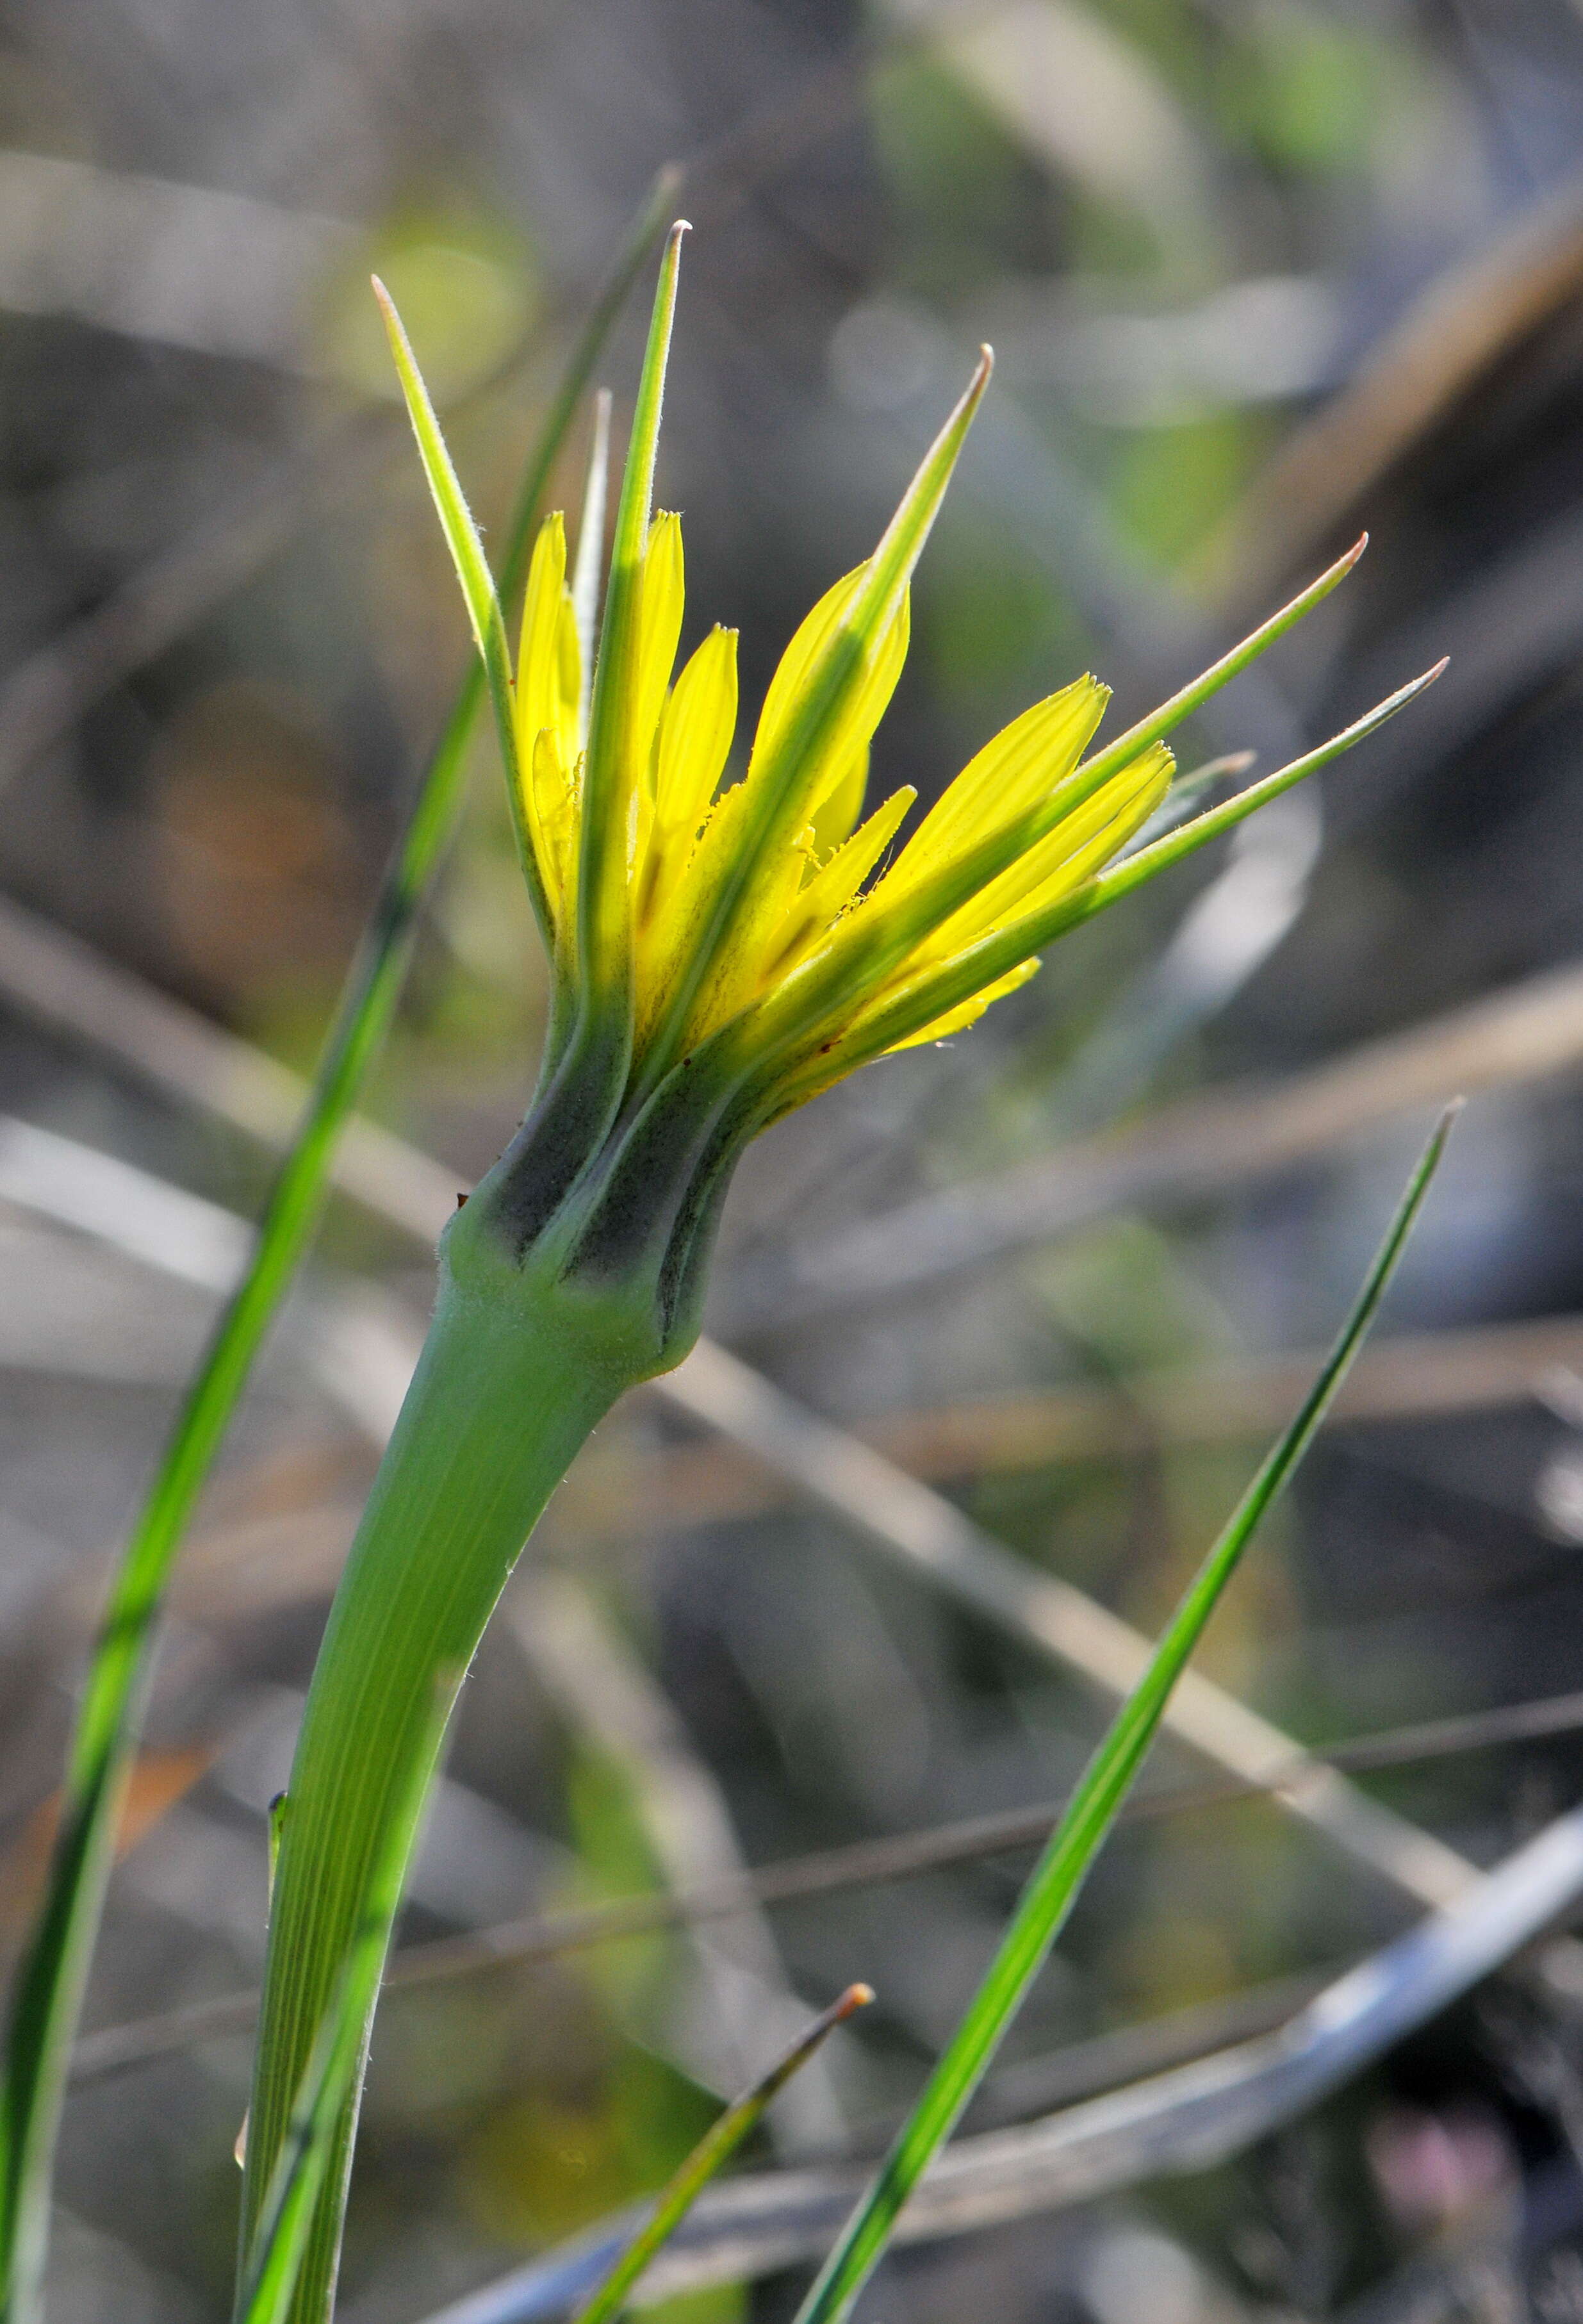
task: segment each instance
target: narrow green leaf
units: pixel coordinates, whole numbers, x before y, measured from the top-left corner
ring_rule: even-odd
[[[37,2324],[47,2242],[53,2156],[64,2083],[110,1867],[116,1821],[145,1700],[152,1638],[175,1552],[263,1338],[310,1240],[323,1203],[336,1145],[387,1030],[402,982],[417,912],[459,814],[471,739],[485,690],[477,664],[465,678],[423,779],[327,1038],[298,1138],[271,1189],[253,1261],[221,1318],[184,1397],[111,1591],[87,1673],[69,1758],[60,1819],[43,1901],[28,1937],[13,1988],[0,2090],[0,2313],[9,2324]],[[511,526],[502,584],[508,593],[520,584],[545,485],[612,327],[674,198],[675,174],[660,179],[573,350],[527,468]]]
[[[662,2190],[650,2214],[587,2304],[577,2314],[574,2324],[612,2324],[646,2268],[675,2231],[711,2179],[724,2166],[786,2084],[815,2053],[832,2031],[874,1998],[870,1987],[855,1983],[819,2016],[758,2082],[722,2112]]]
[[[1084,762],[1084,771],[1101,781],[1139,754],[1148,744],[1166,735],[1301,621],[1351,572],[1368,545],[1367,532],[1348,551],[1289,603],[1167,701]]]
[[[796,2324],[836,2324],[846,2317],[882,2255],[905,2202],[959,2120],[1034,1979],[1042,1968],[1148,1749],[1169,1698],[1248,1541],[1308,1448],[1380,1304],[1439,1164],[1456,1110],[1452,1107],[1439,1123],[1415,1170],[1343,1329],[1305,1401],[1258,1471],[1174,1614],[1142,1680],[1118,1714],[1068,1803],[980,1986],[879,2172],[797,2314]]]
[[[336,2146],[338,2117],[355,2075],[368,2018],[380,1982],[424,1791],[442,1745],[446,1725],[462,1674],[453,1669],[437,1678],[429,1730],[410,1772],[409,1787],[415,1794],[386,1828],[371,1880],[368,1910],[352,1941],[298,2089],[282,2145],[241,2277],[234,2311],[235,2324],[285,2324],[305,2255],[315,2210]]]

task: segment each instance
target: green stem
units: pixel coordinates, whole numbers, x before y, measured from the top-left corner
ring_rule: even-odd
[[[304,1125],[267,1204],[253,1262],[216,1328],[182,1404],[114,1585],[90,1667],[66,1772],[60,1823],[45,1898],[14,1986],[0,2099],[0,2316],[15,2324],[37,2316],[47,2245],[50,2180],[72,2032],[78,2023],[113,1852],[120,1806],[149,1683],[153,1637],[173,1557],[263,1337],[301,1260],[319,1216],[336,1142],[382,1039],[400,987],[415,911],[455,822],[483,682],[471,671],[447,723],[327,1045]]]
[[[429,1338],[359,1530],[318,1659],[289,1788],[273,1897],[244,2197],[244,2260],[287,2128],[292,2102],[359,1928],[366,1928],[379,1863],[410,1850],[428,1767],[438,1748],[431,1717],[437,1674],[466,1665],[527,1536],[572,1457],[631,1375],[586,1326],[586,1306],[544,1273],[517,1275],[509,1294],[458,1284],[447,1268]],[[359,2066],[317,2211],[291,2313],[301,2324],[329,2313],[362,2070]]]
[[[429,764],[332,1027],[299,1137],[272,1190],[251,1267],[222,1316],[180,1406],[112,1591],[87,1678],[63,1787],[60,1821],[41,1907],[30,1932],[12,1994],[0,2094],[0,2324],[33,2324],[41,2310],[53,2159],[69,2055],[100,1918],[122,1799],[146,1698],[156,1623],[179,1541],[265,1333],[309,1244],[323,1204],[336,1143],[385,1035],[402,984],[416,915],[456,822],[485,680],[476,663],[465,677]],[[536,444],[508,531],[501,588],[510,592],[524,572],[534,516],[594,366],[675,189],[669,172],[663,173],[595,309],[578,337]]]

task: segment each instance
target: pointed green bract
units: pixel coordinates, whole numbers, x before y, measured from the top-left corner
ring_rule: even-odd
[[[877,650],[903,604],[908,581],[926,542],[993,368],[990,349],[984,347],[972,378],[920,466],[804,688],[802,699],[745,807],[732,864],[702,918],[687,961],[647,1059],[642,1089],[652,1087],[673,1063],[695,997],[711,975],[768,854],[796,839],[814,804],[798,791],[798,776],[818,755],[820,747],[864,678],[866,659]]]
[[[458,578],[483,667],[502,748],[515,790],[519,786],[511,696],[511,664],[502,605],[483,547],[401,320],[383,284],[375,277],[373,281],[426,476]],[[547,945],[551,940],[552,927],[548,904],[529,854],[523,859],[537,917]]]
[[[1141,1679],[1093,1756],[1027,1885],[986,1976],[882,2167],[798,2312],[796,2324],[842,2324],[881,2257],[907,2200],[960,2118],[1057,1937],[1148,1749],[1171,1693],[1254,1532],[1304,1454],[1379,1306],[1439,1165],[1452,1118],[1444,1116],[1422,1157],[1345,1324],[1302,1407],[1262,1464],[1185,1596]]]
[[[672,227],[660,272],[619,499],[590,711],[583,802],[577,921],[580,973],[593,992],[630,991],[630,912],[628,888],[627,820],[642,771],[634,762],[633,708],[638,684],[639,604],[649,540],[654,473],[686,221]]]
[[[1090,770],[1111,772],[1152,742],[1164,737],[1251,664],[1327,597],[1353,569],[1367,547],[1367,532],[1349,549],[1291,601],[1152,713],[1100,751],[1089,764]]]
[[[1442,674],[1448,663],[1442,659],[1322,744],[1213,808],[1208,810],[1095,878],[1092,897],[1073,912],[1072,924],[1100,911],[1256,812],[1259,808],[1355,747],[1417,698]]]

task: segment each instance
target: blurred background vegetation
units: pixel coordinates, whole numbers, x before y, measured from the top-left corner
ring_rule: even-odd
[[[983,338],[999,368],[916,598],[915,649],[875,762],[927,798],[1000,721],[1086,667],[1148,702],[1368,525],[1374,546],[1317,619],[1200,722],[1199,756],[1246,746],[1268,769],[1445,652],[1435,692],[1315,787],[1068,945],[1026,991],[944,1048],[871,1071],[767,1139],[744,1168],[727,1223],[714,1326],[789,1395],[941,1489],[1027,1567],[1151,1628],[1244,1478],[1294,1375],[1284,1364],[1332,1329],[1419,1141],[1432,1100],[1475,1093],[1373,1366],[1219,1622],[1207,1667],[1289,1734],[1318,1745],[1565,1693],[1583,1671],[1583,8],[1575,0],[12,0],[0,14],[0,1936],[14,1945],[40,1865],[71,1687],[106,1554],[121,1536],[202,1333],[225,1222],[255,1208],[269,1168],[257,1141],[182,1101],[179,1015],[147,1011],[152,990],[288,1064],[308,1064],[465,649],[366,286],[372,265],[407,317],[486,528],[511,486],[579,319],[655,169],[683,164],[691,220],[659,497],[684,511],[691,565],[686,644],[716,619],[739,624],[751,701],[813,596],[870,545]],[[636,1399],[603,1433],[553,1511],[470,1683],[406,1936],[413,1943],[1022,1806],[1058,1794],[1097,1730],[1103,1697],[900,1569],[747,1450]],[[392,1997],[381,2023],[350,2236],[345,2312],[365,2324],[417,2318],[649,2188],[805,2011],[867,1977],[879,2003],[780,2101],[760,2164],[869,2153],[961,2007],[1014,1890],[1016,1854],[878,1877],[766,1913],[538,1956]],[[1583,2316],[1583,2026],[1554,1978],[1493,1980],[1338,2097],[1199,2174],[1026,2205],[1027,2216],[891,2264],[866,2311],[874,2319],[1212,2324],[1215,2319]],[[264,1807],[282,1779],[329,1590],[373,1462],[369,1411],[428,1298],[429,1268],[411,1239],[351,1202],[257,1385],[208,1503],[162,1667],[90,2022],[101,2034],[245,1989],[262,1959]],[[1143,2068],[1110,2035],[1167,2029],[1145,2064],[1212,2047],[1291,2008],[1306,1987],[1410,1923],[1402,1889],[1264,1801],[1156,1816],[1121,1833],[973,2121],[1028,2119]],[[228,2275],[245,2034],[194,2026],[162,2043],[89,2046],[69,2111],[54,2324],[184,2324],[219,2312]],[[530,1087],[545,988],[491,752],[426,927],[373,1111],[460,1185],[497,1153]],[[1370,1781],[1374,1794],[1475,1864],[1502,1858],[1578,1795],[1578,1723],[1549,1738],[1441,1756]],[[789,2313],[796,2271],[676,2299],[674,2324]],[[353,1283],[381,1323],[360,1358],[324,1322]],[[604,368],[620,402],[636,371],[630,317]]]

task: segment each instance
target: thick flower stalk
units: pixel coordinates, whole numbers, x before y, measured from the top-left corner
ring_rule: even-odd
[[[550,1020],[538,1093],[520,1133],[445,1233],[432,1331],[338,1592],[310,1693],[283,1817],[247,2163],[244,2239],[257,2219],[298,2084],[351,1945],[367,1927],[370,1887],[437,1747],[436,1674],[463,1670],[543,1503],[589,1431],[624,1388],[678,1362],[695,1339],[712,1231],[735,1158],[757,1132],[868,1061],[959,1030],[1034,973],[1048,945],[1357,741],[1417,692],[1421,679],[1334,740],[1223,805],[1126,853],[1170,794],[1174,769],[1165,733],[1336,586],[1355,552],[1151,717],[1095,749],[1108,692],[1086,676],[1038,703],[988,743],[907,833],[916,795],[903,787],[865,814],[870,748],[907,651],[909,582],[989,374],[987,351],[870,559],[829,588],[786,649],[737,776],[735,633],[715,628],[676,671],[685,593],[680,521],[650,506],[680,241],[676,229],[661,272],[596,638],[603,480],[597,459],[573,571],[559,515],[538,536],[514,656],[483,556],[399,322],[384,302],[414,427],[490,683],[524,872],[553,968]],[[353,2097],[292,2311],[318,2324],[330,2303],[356,2099]]]

